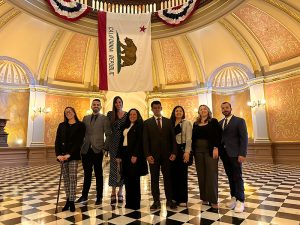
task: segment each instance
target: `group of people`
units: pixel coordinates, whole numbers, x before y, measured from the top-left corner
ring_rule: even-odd
[[[96,179],[96,205],[101,204],[103,197],[103,177],[102,162],[104,154],[108,151],[110,155],[110,163],[109,186],[111,186],[111,204],[123,203],[123,184],[125,188],[125,208],[139,209],[141,200],[140,177],[148,174],[147,161],[149,166],[151,182],[151,192],[154,200],[149,209],[153,210],[160,209],[161,205],[160,199],[159,176],[162,171],[167,206],[174,210],[178,206],[188,206],[188,167],[191,157],[194,156],[202,204],[209,205],[213,208],[218,209],[218,159],[221,158],[228,178],[231,194],[231,198],[225,205],[239,213],[244,211],[244,187],[242,175],[242,164],[246,158],[248,135],[244,119],[234,116],[231,112],[232,108],[229,102],[222,103],[221,107],[224,118],[219,122],[214,118],[208,106],[202,104],[199,108],[197,120],[193,124],[185,118],[185,112],[183,106],[176,106],[173,110],[170,119],[161,116],[162,106],[160,101],[153,101],[150,106],[154,116],[144,121],[140,113],[135,107],[127,112],[123,111],[123,99],[117,95],[113,101],[112,111],[107,112],[107,116],[100,114],[101,104],[100,99],[93,99],[91,107],[93,113],[84,117],[82,122],[79,121],[74,108],[66,107],[64,114],[64,122],[60,123],[58,127],[55,144],[57,160],[61,162],[64,180],[64,184],[67,200],[62,210],[75,211],[75,200],[78,162],[81,158],[84,174],[84,179],[81,197],[76,202],[85,204],[88,200],[88,195],[91,184],[93,167]]]

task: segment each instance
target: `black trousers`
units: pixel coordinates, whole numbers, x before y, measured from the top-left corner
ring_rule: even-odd
[[[238,162],[238,157],[229,157],[226,151],[226,149],[222,149],[220,155],[220,157],[223,162],[224,168],[228,178],[231,194],[231,196],[242,202],[244,202],[245,198],[244,191],[244,184],[242,176],[242,164]]]
[[[131,155],[128,148],[124,146],[122,150],[122,172],[124,180],[125,185],[126,197],[126,207],[128,208],[135,209],[139,209],[140,207],[141,196],[140,181],[140,167],[139,158],[138,158],[136,163],[132,165],[131,159]]]
[[[172,199],[176,201],[176,203],[187,203],[188,199],[188,168],[187,164],[183,162],[183,156],[184,152],[180,149],[180,146],[176,146],[179,151],[176,158],[174,162],[170,163],[172,164],[171,173],[172,181],[173,195]]]
[[[170,171],[170,161],[167,157],[167,159],[155,159],[155,163],[153,164],[149,164],[150,168],[151,180],[151,192],[155,203],[160,201],[159,179],[160,171],[160,167],[163,175],[165,194],[167,201],[172,201],[173,194],[172,193],[172,181]]]
[[[102,200],[103,196],[103,172],[102,165],[103,157],[103,153],[94,153],[94,151],[90,148],[87,153],[82,155],[82,162],[84,173],[84,181],[82,193],[82,196],[88,198],[88,195],[91,184],[92,178],[93,166],[96,179],[96,186],[97,198]]]

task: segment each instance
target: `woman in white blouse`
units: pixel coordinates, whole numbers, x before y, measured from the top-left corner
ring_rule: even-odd
[[[117,162],[122,164],[122,175],[124,179],[126,194],[126,203],[125,207],[136,210],[140,208],[141,193],[140,186],[140,176],[148,174],[147,162],[144,156],[142,147],[143,127],[143,121],[141,115],[137,109],[132,109],[128,112],[120,144],[116,158]]]
[[[188,164],[191,149],[192,127],[191,123],[185,119],[185,112],[182,106],[176,106],[173,110],[170,118],[173,124],[175,132],[177,145],[177,151],[178,153],[176,159],[173,163],[172,168],[173,196],[173,198],[179,206],[187,206],[188,196],[188,180],[187,182],[188,167],[187,162]]]

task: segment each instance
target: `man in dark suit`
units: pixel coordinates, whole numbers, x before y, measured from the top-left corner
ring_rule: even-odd
[[[93,168],[94,166],[94,171],[96,178],[96,187],[97,195],[95,204],[98,205],[102,203],[103,193],[103,172],[102,167],[103,153],[108,149],[107,145],[111,132],[111,128],[110,123],[107,117],[99,113],[101,108],[101,103],[99,99],[94,99],[92,102],[91,108],[94,112],[90,115],[88,115],[83,118],[83,122],[86,127],[84,142],[82,146],[81,151],[82,162],[84,173],[84,182],[83,186],[82,195],[77,201],[77,203],[86,203],[88,200],[88,195],[91,184]],[[104,142],[104,135],[105,134],[106,139]]]
[[[172,125],[170,120],[166,118],[161,116],[162,107],[160,101],[153,101],[151,104],[151,109],[154,115],[152,118],[150,118],[144,122],[143,138],[143,142],[144,152],[146,157],[149,164],[151,177],[151,190],[154,201],[153,205],[149,208],[152,210],[160,209],[160,198],[159,183],[160,167],[162,172],[164,181],[165,193],[167,201],[167,206],[174,210],[177,206],[172,200],[172,189],[170,171],[170,163],[175,160],[177,151],[176,141],[175,136],[174,129]]]
[[[244,184],[242,176],[242,164],[246,159],[248,139],[246,124],[244,119],[234,116],[231,112],[232,110],[230,102],[224,102],[221,104],[222,114],[226,117],[219,122],[222,128],[221,150],[220,154],[229,182],[231,194],[231,200],[225,204],[229,209],[235,209],[235,212],[244,212],[244,202],[245,198],[244,193]]]

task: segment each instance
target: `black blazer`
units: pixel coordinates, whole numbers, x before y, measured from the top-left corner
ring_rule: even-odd
[[[221,127],[219,124],[218,120],[214,118],[212,118],[208,123],[208,141],[209,153],[212,158],[214,146],[215,148],[216,146],[219,150],[220,149],[221,141],[221,131],[222,133]],[[195,135],[196,127],[199,126],[198,123],[195,122],[193,125],[192,140],[192,146],[193,152],[195,149],[194,144],[196,139]]]
[[[221,141],[226,147],[226,151],[228,155],[228,156],[233,157],[242,156],[246,157],[247,154],[248,136],[246,124],[244,119],[237,117],[233,115],[226,127],[223,131],[222,133],[222,137]],[[221,127],[222,127],[224,120],[225,119],[223,119],[219,122]]]
[[[66,131],[68,124],[64,122],[63,122],[59,124],[56,135],[55,146],[56,156],[70,154],[70,156],[69,160],[79,160],[81,159],[80,154],[81,147],[83,143],[83,141],[85,134],[85,127],[84,123],[80,122],[76,122],[76,123],[72,125],[72,128],[69,137],[68,144],[67,142]]]
[[[139,171],[139,175],[143,176],[147,174],[148,174],[148,169],[146,159],[144,155],[143,148],[142,137],[143,139],[143,124],[139,124],[135,123],[130,129],[127,134],[127,149],[130,151],[130,155],[133,156],[137,157],[137,161],[136,165],[138,166]],[[122,148],[124,139],[123,132],[125,128],[123,128],[119,146],[116,158],[120,158],[122,159],[124,158]]]
[[[171,154],[177,154],[177,146],[175,137],[174,128],[171,122],[171,120],[164,117],[162,117],[162,126],[161,131],[158,127],[156,122],[155,117],[154,117],[147,119],[144,123],[143,142],[144,152],[146,157],[151,156],[153,156],[156,160],[161,158],[165,160],[169,158]]]

